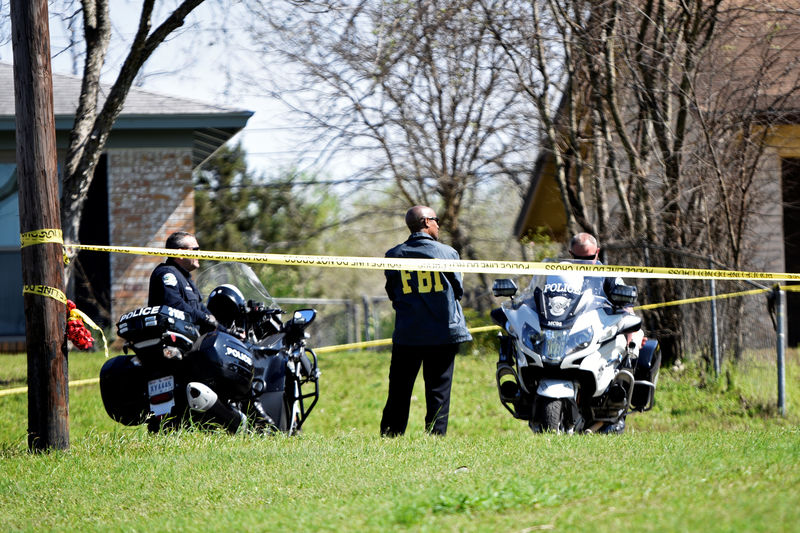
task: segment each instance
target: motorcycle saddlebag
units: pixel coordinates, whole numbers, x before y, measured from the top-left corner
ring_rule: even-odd
[[[640,350],[634,371],[634,375],[635,381],[645,381],[653,385],[641,384],[635,384],[631,400],[631,405],[633,409],[641,411],[649,410],[653,405],[654,400],[655,386],[661,363],[661,356],[660,347],[657,340],[651,339],[646,341]]]
[[[199,336],[199,332],[196,326],[188,320],[183,311],[166,306],[151,306],[137,309],[123,315],[117,323],[117,331],[119,336],[126,340],[140,358],[156,357],[161,358],[164,346],[176,346],[183,354],[190,349]]]
[[[145,371],[142,366],[133,362],[134,356],[121,355],[108,360],[101,368],[99,378],[101,397],[105,408],[109,416],[114,420],[124,425],[133,426],[143,423],[149,412],[149,404],[147,379]]]
[[[245,344],[235,337],[225,333],[213,332],[204,336],[200,343],[199,347],[188,354],[185,359],[192,369],[193,380],[199,381],[209,386],[218,394],[230,399],[241,399],[249,397],[254,370],[252,353]]]

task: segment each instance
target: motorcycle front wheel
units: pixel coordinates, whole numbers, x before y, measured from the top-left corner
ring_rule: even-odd
[[[542,407],[543,422],[542,426],[544,431],[552,431],[559,432],[563,431],[562,416],[563,403],[561,399],[543,398],[545,401]]]
[[[562,419],[564,406],[562,401],[558,399],[539,397],[529,420],[529,427],[534,433],[553,432],[561,432],[564,428],[564,422]]]

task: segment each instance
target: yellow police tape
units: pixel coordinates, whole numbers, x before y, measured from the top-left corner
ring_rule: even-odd
[[[168,249],[164,248],[67,244],[66,247],[90,251],[111,252],[141,255],[177,257],[291,266],[305,266],[391,270],[433,271],[473,273],[535,275],[556,272],[578,272],[585,275],[594,276],[622,275],[632,278],[709,279],[744,280],[800,280],[800,273],[779,273],[701,269],[624,266],[539,262],[460,260],[333,256],[201,251]]]
[[[43,285],[23,285],[23,294],[31,294],[49,297],[58,301],[66,305],[67,301],[67,298],[64,292],[56,288]]]
[[[387,338],[385,339],[381,339],[336,345],[317,348],[313,349],[315,353],[328,353],[374,347],[392,345],[392,338]],[[470,333],[482,333],[496,330],[500,330],[499,326],[489,325],[491,326],[484,326],[469,328]]]
[[[702,279],[800,281],[800,274],[698,269],[577,264],[569,263],[424,259],[277,254],[181,250],[149,247],[108,246],[77,244],[68,244],[64,247],[82,250],[155,256],[178,257],[277,265],[388,270],[402,270],[455,271],[465,273],[536,275],[558,272],[576,272],[591,276],[623,275],[632,278]],[[766,292],[771,289],[756,289],[747,291],[638,306],[635,310],[648,310],[662,307],[709,301],[716,298],[729,298]],[[39,230],[21,235],[21,247],[50,242],[61,243],[61,230]],[[315,353],[325,353],[390,345],[391,338],[316,348]],[[66,304],[66,297],[63,292],[55,288],[42,285],[25,285],[23,292],[51,297]],[[471,333],[478,333],[499,330],[499,326],[484,326],[470,329]],[[27,387],[0,390],[0,396],[27,391]],[[70,382],[70,386],[96,383],[98,378]],[[782,290],[795,291],[800,290],[799,286],[782,286]],[[84,315],[84,319],[91,327],[103,332]]]
[[[28,387],[18,387],[16,388],[12,388],[0,390],[0,397],[13,395],[16,394],[26,393],[28,391]],[[69,387],[75,386],[79,386],[97,383],[99,382],[99,378],[88,378],[90,379],[77,380],[69,382]]]
[[[673,301],[635,306],[633,310],[648,310],[665,307],[710,301],[717,299],[723,299],[763,293],[772,292],[772,288],[764,288],[762,289],[755,289],[744,291],[722,294],[711,296],[698,297]],[[800,285],[792,285],[790,286],[778,286],[779,290],[790,292],[796,292],[800,291]]]
[[[634,307],[634,310],[648,310],[665,307],[710,301],[716,299],[723,299],[768,292],[772,289],[752,289],[752,290],[709,296],[691,298],[666,302],[651,304],[647,304]]]
[[[37,244],[50,243],[63,243],[63,237],[61,229],[41,229],[22,233],[20,236],[21,248]]]
[[[20,234],[20,249],[25,248],[32,245],[48,243],[52,243],[63,244],[63,237],[61,229],[42,229],[26,232]],[[25,285],[23,288],[23,294],[32,294],[49,297],[55,299],[60,302],[66,304],[67,300],[66,295],[59,289],[43,285]]]

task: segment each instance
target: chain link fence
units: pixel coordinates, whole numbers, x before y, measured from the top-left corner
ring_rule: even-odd
[[[330,346],[387,338],[391,337],[394,324],[394,315],[391,303],[386,296],[369,296],[365,295],[358,299],[294,298],[275,298],[275,302],[287,313],[303,308],[315,308],[318,313],[314,323],[309,329],[311,345],[315,347]],[[283,318],[288,319],[289,314]]]
[[[773,286],[753,281],[721,280],[670,280],[676,301],[708,296],[708,301],[681,304],[678,311],[682,321],[679,333],[685,357],[700,357],[713,363],[715,351],[721,360],[741,361],[747,354],[762,351],[776,352],[777,342]],[[683,251],[645,244],[637,246],[608,245],[607,264],[727,270],[726,266],[711,259]],[[664,303],[657,300],[657,295],[663,294],[664,280],[639,279],[625,281],[639,288],[639,305]],[[643,311],[644,321],[648,324],[648,311]]]
[[[740,371],[758,376],[759,390],[747,391],[764,405],[777,405],[782,412],[785,408],[783,393],[783,367],[786,332],[779,329],[781,312],[786,316],[786,306],[779,307],[781,299],[774,284],[754,281],[719,280],[670,280],[677,301],[688,299],[700,300],[679,304],[680,325],[677,334],[680,338],[683,357],[689,359],[701,359],[719,375],[723,371],[725,363],[735,363]],[[607,245],[606,264],[727,270],[726,266],[710,258],[682,251],[645,244],[634,246]],[[639,305],[664,303],[654,299],[654,294],[661,294],[665,280],[625,280],[639,288]],[[646,327],[654,322],[649,314],[658,311],[640,310]]]

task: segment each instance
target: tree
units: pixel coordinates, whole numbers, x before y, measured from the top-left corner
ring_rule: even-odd
[[[252,2],[253,25],[251,31],[263,48],[278,53],[296,69],[296,76],[287,76],[275,93],[306,118],[317,133],[313,142],[364,153],[357,176],[385,179],[403,207],[424,203],[437,209],[443,228],[462,257],[477,259],[479,253],[462,220],[465,195],[502,175],[519,187],[519,168],[532,144],[518,92],[506,73],[509,61],[482,23],[478,4],[472,0],[405,2],[362,1],[337,4],[336,9],[304,16],[295,8],[286,12],[259,1]]]
[[[246,166],[246,155],[240,143],[232,147],[223,146],[195,175],[195,223],[198,239],[204,248],[237,252],[284,253],[319,253],[317,246],[328,230],[335,228],[340,214],[338,200],[321,187],[303,184],[314,180],[309,176],[287,171],[272,179],[254,175]],[[303,274],[294,269],[264,267],[264,277],[269,279],[268,289],[273,295],[284,294],[296,297],[317,297],[325,287],[312,277],[300,278]]]
[[[549,150],[570,232],[589,230],[605,242],[630,249],[617,257],[618,261],[642,262],[639,251],[642,243],[663,254],[652,257],[660,266],[681,266],[686,257],[713,255],[720,264],[740,269],[757,244],[752,229],[764,197],[758,192],[758,174],[771,124],[782,119],[762,112],[785,108],[780,103],[797,92],[796,58],[776,63],[787,37],[776,47],[780,26],[768,3],[746,7],[717,0],[693,0],[677,3],[662,0],[589,2],[571,0],[481,1],[495,39],[504,47],[521,87],[540,115],[542,144]],[[672,307],[649,315],[651,329],[661,332],[670,359],[681,355],[679,331],[686,327],[682,308]],[[658,279],[647,284],[654,301],[677,299],[678,284]],[[787,4],[781,15],[799,13]]]
[[[93,177],[94,172],[114,123],[121,111],[128,93],[139,71],[158,46],[183,25],[188,15],[205,0],[184,0],[153,30],[155,0],[143,0],[135,35],[117,76],[104,101],[100,101],[100,79],[105,63],[112,31],[108,0],[81,0],[80,7],[75,10],[82,16],[85,51],[80,97],[74,123],[69,136],[69,143],[63,168],[61,200],[61,219],[65,242],[77,243],[81,215]],[[65,8],[74,7],[74,2],[68,1]]]

